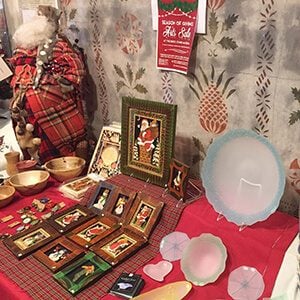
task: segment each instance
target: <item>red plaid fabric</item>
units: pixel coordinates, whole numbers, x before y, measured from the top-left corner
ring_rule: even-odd
[[[185,205],[177,205],[178,201],[173,197],[169,195],[163,196],[164,192],[163,188],[149,184],[137,179],[123,175],[118,175],[108,181],[114,185],[127,188],[137,192],[141,191],[165,203],[161,218],[150,238],[148,245],[119,265],[113,268],[113,270],[91,286],[78,294],[78,295],[73,298],[83,300],[88,299],[98,299],[105,295],[113,283],[122,272],[133,272],[144,265],[150,260],[156,256],[158,252],[161,239],[166,235],[174,230],[177,224],[184,206]],[[31,298],[40,300],[47,299],[73,299],[71,295],[54,280],[50,271],[31,256],[26,257],[19,262],[1,242],[0,245],[0,271],[28,293]],[[94,191],[90,190],[89,195]]]
[[[43,73],[38,88],[34,89],[32,85],[28,85],[25,95],[25,108],[29,115],[28,120],[35,128],[35,134],[42,139],[42,143],[40,147],[40,156],[42,163],[53,157],[58,156],[70,155],[75,149],[77,143],[85,138],[86,131],[81,99],[80,86],[82,80],[85,73],[83,64],[78,53],[73,50],[67,42],[61,39],[58,39],[53,49],[53,58],[49,64],[50,67]],[[25,76],[34,78],[36,72],[36,68],[34,63],[37,55],[37,49],[31,50],[17,49],[10,61],[15,68],[14,74],[11,84],[16,93],[19,88],[19,82]],[[62,93],[62,89],[58,81],[62,79],[66,80],[75,88],[71,91],[66,93]],[[25,65],[30,66],[28,72],[24,75],[23,68]]]

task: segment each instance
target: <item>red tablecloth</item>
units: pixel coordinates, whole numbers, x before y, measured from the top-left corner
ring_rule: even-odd
[[[184,206],[183,205],[177,206],[178,201],[174,197],[164,194],[164,189],[160,187],[149,184],[137,179],[125,176],[120,174],[109,180],[111,184],[137,192],[143,191],[145,193],[158,200],[164,201],[165,205],[159,222],[151,235],[148,245],[119,265],[115,267],[106,275],[90,287],[79,293],[75,298],[82,300],[98,299],[102,296],[106,294],[111,285],[122,272],[133,272],[140,267],[144,265],[156,255],[158,251],[160,242],[163,237],[174,230],[177,224]],[[11,299],[10,296],[13,295],[14,299],[27,299],[29,297],[40,300],[49,299],[53,300],[70,299],[74,299],[68,292],[53,279],[52,274],[49,270],[30,255],[22,260],[18,261],[0,241],[0,291],[4,290],[0,295],[4,299]],[[17,196],[13,204],[1,211],[2,216],[10,214],[16,215],[20,221],[20,216],[15,212],[19,209],[30,204],[34,198],[47,197],[58,203],[64,201],[67,207],[78,203],[64,197],[57,190],[58,183],[50,181],[47,188],[43,193],[29,197],[24,198]],[[82,203],[86,203],[87,198],[91,195],[94,188],[91,188],[87,193]],[[1,224],[0,232],[7,232],[7,224]],[[16,230],[13,228],[12,233]]]
[[[17,211],[27,206],[31,206],[34,199],[48,198],[54,203],[64,202],[66,206],[62,209],[65,209],[77,203],[77,201],[72,200],[68,198],[62,196],[60,192],[56,189],[61,184],[51,178],[50,178],[47,185],[47,188],[43,191],[41,193],[30,196],[22,196],[17,192],[12,203],[5,207],[0,209],[0,219],[7,216],[11,215],[15,218],[7,222],[3,223],[2,224],[0,220],[0,234],[8,233],[11,234],[16,234],[16,228],[22,224],[21,214],[20,215]],[[38,212],[34,209],[31,210],[35,212],[35,216],[40,219],[42,215],[51,211],[50,209],[47,209],[43,212]],[[21,224],[13,228],[9,228],[8,225],[16,221],[21,222]]]
[[[222,275],[214,283],[201,287],[194,287],[186,299],[204,300],[223,299],[230,299],[227,290],[228,276],[231,271],[242,265],[252,266],[262,273],[266,286],[262,297],[270,297],[284,254],[286,250],[298,231],[298,219],[279,212],[274,213],[266,220],[239,231],[237,226],[223,218],[217,221],[218,214],[214,210],[205,197],[202,197],[186,207],[183,212],[179,222],[175,229],[176,221],[182,210],[173,208],[176,201],[172,202],[171,197],[167,197],[168,203],[165,208],[163,217],[157,229],[153,234],[153,246],[151,252],[158,250],[157,245],[165,232],[171,229],[186,232],[190,238],[198,236],[202,233],[208,232],[220,237],[227,248],[228,256],[226,263],[226,268]],[[72,297],[57,284],[53,282],[51,272],[30,256],[18,262],[1,243],[0,254],[0,283],[1,299],[20,299],[24,300],[31,299],[36,295],[44,294],[45,300],[51,293],[51,299],[71,299]],[[57,183],[50,181],[47,190],[40,194],[24,198],[18,195],[13,204],[4,209],[0,210],[0,217],[10,214],[20,217],[15,211],[30,204],[34,198],[48,197],[55,202],[65,201],[67,207],[77,203],[64,197],[57,191]],[[100,299],[100,285],[108,286],[120,271],[133,271],[127,266],[138,265],[138,256],[147,261],[142,255],[132,256],[133,262],[129,260],[105,278],[79,294],[76,298],[81,299]],[[147,277],[142,271],[142,267],[134,269],[147,281],[142,293],[167,283],[185,279],[180,267],[180,263],[176,260],[173,264],[173,270],[165,279],[163,283],[159,283]],[[122,186],[129,185],[137,191],[143,189],[157,196],[161,193],[161,188],[144,184],[143,182],[133,179],[129,182],[123,175],[114,181]],[[15,229],[7,230],[7,225],[14,220],[4,224],[0,224],[0,233],[7,232],[13,233]],[[161,255],[157,254],[149,263],[155,263],[161,260]],[[18,282],[22,282],[22,286],[17,285],[11,278],[15,276]],[[102,299],[117,299],[112,296],[106,295]],[[171,221],[173,226],[166,228]],[[151,250],[144,248],[145,253]],[[56,291],[64,297],[56,295]],[[35,299],[42,299],[40,296]],[[30,289],[30,293],[25,291]]]
[[[205,197],[201,198],[185,208],[178,224],[176,231],[186,232],[190,238],[198,236],[203,233],[211,233],[221,238],[227,249],[227,254],[226,269],[214,283],[201,287],[193,286],[192,290],[185,299],[200,300],[231,299],[227,292],[228,277],[231,271],[242,265],[254,267],[262,274],[265,284],[265,289],[261,299],[271,296],[276,277],[284,256],[286,250],[298,232],[298,219],[277,211],[266,220],[255,224],[240,231],[237,225],[228,222],[225,218],[218,220],[218,215],[214,210]],[[173,269],[169,275],[167,275],[163,283],[157,282],[148,277],[143,273],[142,268],[138,269],[136,273],[142,274],[146,282],[145,286],[142,293],[175,281],[185,280],[184,275],[180,268],[180,262],[173,262]],[[154,264],[162,260],[161,254],[159,254],[149,263]],[[106,300],[117,299],[112,296],[108,295],[102,298]]]
[[[50,199],[54,203],[64,202],[66,206],[63,208],[65,209],[77,203],[68,198],[63,197],[57,190],[59,183],[50,178],[50,179],[47,185],[47,189],[40,193],[35,195],[25,197],[16,192],[16,194],[13,201],[10,205],[0,209],[0,219],[7,216],[12,215],[14,218],[7,222],[3,223],[0,222],[0,234],[8,233],[11,234],[15,234],[18,226],[22,225],[21,215],[17,211],[27,206],[31,206],[33,200],[36,199],[46,197]],[[0,272],[0,299],[11,300],[21,299],[23,300],[32,299],[24,290],[6,276],[4,273]],[[43,212],[38,212],[33,209],[36,213],[35,216],[40,219],[42,215],[50,211],[50,209],[47,209]],[[8,225],[18,220],[21,224],[16,226],[12,228],[9,228]],[[22,268],[20,265],[19,273],[22,273]],[[3,260],[1,263],[0,264],[3,264]]]

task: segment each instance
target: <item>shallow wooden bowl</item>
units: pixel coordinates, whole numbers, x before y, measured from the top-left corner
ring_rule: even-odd
[[[0,208],[1,208],[10,204],[13,199],[15,192],[15,188],[13,186],[3,185],[1,186],[0,187]]]
[[[80,175],[82,172],[85,166],[85,160],[79,157],[71,156],[67,156],[65,157],[55,158],[47,162],[44,166],[46,170],[50,173],[52,177],[58,181],[62,182],[76,177]]]
[[[46,187],[48,180],[50,176],[49,172],[48,172],[44,170],[32,170],[30,171],[26,171],[19,173],[16,174],[10,177],[9,182],[15,189],[23,195],[31,195],[36,194],[40,192]]]

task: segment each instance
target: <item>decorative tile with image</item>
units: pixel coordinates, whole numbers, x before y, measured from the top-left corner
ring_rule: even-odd
[[[98,242],[118,229],[120,226],[119,224],[110,218],[104,216],[98,217],[92,219],[78,227],[68,234],[67,237],[78,244],[86,248],[88,248]]]
[[[84,257],[80,258],[54,275],[55,280],[71,293],[73,295],[78,293],[93,283],[98,280],[104,275],[112,269],[112,266],[92,252],[88,252]]]
[[[121,229],[108,236],[104,239],[90,248],[94,252],[103,258],[107,261],[112,265],[116,265],[133,254],[137,251],[143,246],[147,244],[147,239],[144,238],[128,230],[120,228]]]
[[[188,173],[190,168],[186,165],[178,160],[172,159],[170,165],[170,175],[167,186],[168,186],[168,190],[172,195],[178,199],[182,199],[184,201],[185,199],[186,191],[188,180]]]
[[[129,212],[125,222],[125,227],[134,232],[148,238],[158,221],[162,211],[164,204],[164,202],[155,199],[147,195],[139,192]]]
[[[34,226],[22,232],[5,239],[4,243],[13,254],[19,259],[20,259],[30,254],[60,236],[60,234],[52,227],[47,224],[43,223]]]
[[[98,185],[90,199],[87,205],[87,207],[97,214],[101,214],[101,213],[109,204],[113,196],[114,192],[116,188],[114,185],[106,183],[107,182],[103,181],[98,184]]]
[[[85,254],[84,249],[79,246],[63,236],[54,241],[43,247],[33,254],[36,259],[42,263],[53,272],[57,272],[58,271],[72,262],[76,259],[84,255]]]
[[[125,220],[135,198],[137,192],[133,192],[124,188],[118,188],[120,189],[116,189],[114,193],[110,202],[104,211],[106,215],[108,214],[114,218],[119,222],[121,223]]]
[[[54,215],[50,218],[45,221],[47,222],[61,233],[65,233],[70,231],[76,227],[89,220],[95,216],[95,214],[89,209],[88,208],[78,204],[65,210],[59,213]]]

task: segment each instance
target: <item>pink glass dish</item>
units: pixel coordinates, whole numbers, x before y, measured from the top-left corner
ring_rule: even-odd
[[[183,255],[180,264],[182,270],[187,280],[198,286],[203,286],[209,283],[216,281],[219,276],[224,270],[227,257],[227,252],[226,248],[219,237],[213,235],[209,233],[203,233],[198,237],[192,238],[187,246],[183,252]]]
[[[262,294],[264,290],[265,286],[262,275],[258,272],[255,268],[246,266],[241,266],[234,270],[229,274],[228,283],[228,294],[235,300],[240,300],[244,299],[253,300],[259,299]]]
[[[167,235],[161,240],[160,247],[160,252],[162,256],[163,259],[170,261],[175,261],[181,259],[183,251],[189,242],[190,240],[186,233],[176,231]]]
[[[149,264],[145,266],[144,265],[143,271],[146,275],[155,280],[161,282],[164,280],[165,276],[169,274],[171,271],[173,267],[172,263],[171,263],[168,261],[161,261],[156,264]]]

